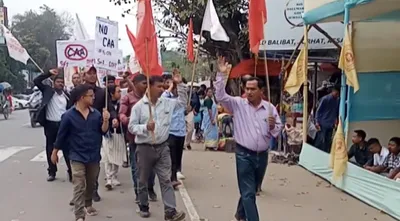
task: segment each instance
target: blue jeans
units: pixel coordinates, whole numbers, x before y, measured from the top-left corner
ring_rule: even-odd
[[[333,131],[333,127],[331,127],[321,126],[321,130],[317,132],[314,144],[314,146],[323,151],[330,153],[332,142]]]
[[[130,160],[131,170],[132,178],[134,186],[134,190],[137,197],[138,194],[138,176],[137,172],[138,170],[136,164],[136,145],[135,143],[131,143],[129,144]],[[149,179],[148,180],[148,189],[153,190],[154,190],[155,180],[155,175],[154,170],[150,175]]]
[[[238,144],[236,146],[236,166],[238,182],[240,194],[240,198],[238,204],[236,215],[237,218],[249,221],[259,221],[259,217],[256,202],[256,193],[258,184],[261,182],[265,174],[268,162],[268,151],[258,152],[258,153],[250,150]]]

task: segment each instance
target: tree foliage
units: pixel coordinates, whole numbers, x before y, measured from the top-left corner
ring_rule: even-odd
[[[59,14],[53,9],[45,5],[44,5],[39,8],[39,12],[31,10],[24,13],[15,15],[12,20],[11,31],[13,34],[27,50],[30,55],[37,64],[43,69],[55,67],[57,63],[56,58],[56,40],[65,40],[69,39],[73,20],[68,13]]]
[[[230,43],[221,42],[217,42],[210,39],[209,33],[203,33],[203,38],[206,41],[201,44],[201,52],[207,55],[214,56],[221,54],[227,56],[234,63],[250,57],[248,41],[248,21],[247,17],[248,9],[248,0],[213,0],[215,6],[221,23],[230,38]],[[153,9],[157,18],[156,23],[161,30],[158,35],[163,39],[175,38],[181,46],[179,50],[184,50],[186,44],[189,20],[193,17],[194,34],[200,35],[202,22],[207,0],[155,0]],[[124,5],[128,6],[137,2],[126,0],[111,0],[117,5]],[[129,9],[123,12],[125,14],[136,14]]]

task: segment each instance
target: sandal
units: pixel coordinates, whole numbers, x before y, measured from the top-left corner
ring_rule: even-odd
[[[98,214],[97,210],[93,207],[87,207],[86,210],[86,214],[89,216],[96,216]]]

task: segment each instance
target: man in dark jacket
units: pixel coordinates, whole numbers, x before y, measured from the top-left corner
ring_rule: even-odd
[[[64,77],[61,75],[59,75],[57,70],[53,69],[46,74],[39,75],[38,77],[34,79],[34,83],[42,93],[42,102],[40,107],[39,107],[36,119],[37,122],[44,127],[44,131],[46,139],[46,153],[48,165],[48,176],[47,181],[51,182],[55,180],[57,170],[57,166],[51,162],[51,154],[53,150],[60,124],[61,120],[61,116],[70,108],[71,104],[69,94],[63,90],[64,88]],[[68,155],[68,151],[66,149],[63,153],[68,169],[69,180],[72,181],[71,170],[70,163]],[[53,87],[44,84],[43,81],[53,75]]]
[[[119,123],[117,118],[117,114],[111,101],[111,96],[107,95],[105,89],[97,86],[96,83],[98,82],[97,71],[95,67],[91,67],[85,75],[84,78],[85,84],[87,84],[91,85],[94,91],[94,100],[93,105],[92,107],[96,109],[101,113],[103,112],[103,108],[107,107],[107,109],[110,114],[110,118],[112,123],[112,127],[114,128],[118,128],[119,127]],[[93,194],[93,201],[97,202],[101,200],[101,198],[98,193],[98,175],[97,178],[97,182],[96,180],[95,190]],[[107,105],[106,102],[106,96],[108,96],[107,101]]]

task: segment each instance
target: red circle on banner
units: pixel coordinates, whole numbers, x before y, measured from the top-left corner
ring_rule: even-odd
[[[70,44],[65,48],[64,53],[65,57],[69,60],[75,61],[79,61],[84,60],[88,57],[88,51],[85,46],[84,46],[80,44]]]

